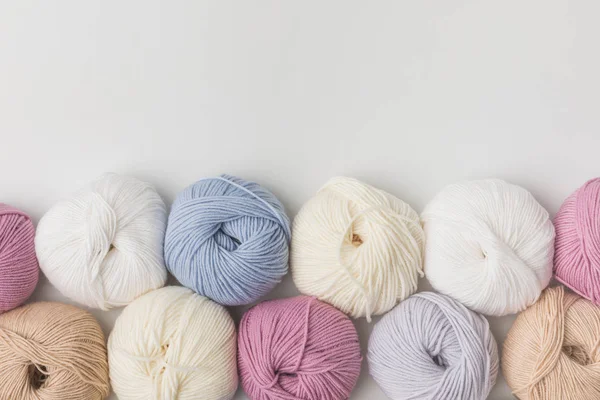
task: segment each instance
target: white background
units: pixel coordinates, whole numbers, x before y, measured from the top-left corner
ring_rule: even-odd
[[[180,190],[197,179],[225,172],[258,181],[280,197],[291,216],[331,175],[349,175],[389,191],[421,211],[428,200],[446,184],[469,178],[499,177],[528,188],[553,215],[567,195],[586,180],[599,174],[600,123],[599,119],[600,61],[598,50],[600,3],[594,0],[465,1],[179,1],[0,1],[0,201],[23,208],[37,221],[51,205],[107,170],[128,173],[154,184],[169,205]],[[352,398],[377,400],[386,398],[369,377],[366,365]],[[490,318],[494,335],[501,343],[514,317]],[[43,278],[33,299],[65,300]],[[107,334],[120,311],[95,312]],[[501,378],[490,399],[510,399],[510,391]],[[296,294],[289,276],[271,297]],[[361,319],[357,323],[364,353],[371,326]],[[231,310],[237,319],[243,310]]]

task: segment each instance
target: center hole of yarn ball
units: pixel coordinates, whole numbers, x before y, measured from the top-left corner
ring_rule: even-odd
[[[442,367],[446,368],[447,366],[442,356],[438,354],[439,355],[430,355],[431,358],[434,363],[439,366]]]
[[[45,383],[48,377],[47,372],[48,372],[46,367],[40,365],[30,364],[28,368],[28,373],[31,386],[35,389],[41,388]]]
[[[296,373],[288,372],[282,372],[276,371],[276,376],[283,377],[293,378],[297,378],[297,374]]]
[[[593,363],[587,352],[582,348],[578,346],[563,346],[562,350],[570,359],[578,364],[583,365],[588,365]]]
[[[352,234],[352,241],[351,239],[352,244],[354,247],[358,247],[362,245],[363,244],[363,240],[362,239],[359,235],[355,234]]]

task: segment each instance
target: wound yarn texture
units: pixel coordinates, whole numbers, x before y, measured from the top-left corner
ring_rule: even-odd
[[[8,205],[0,203],[0,313],[10,310],[20,305],[28,299],[33,292],[38,282],[39,268],[34,245],[35,229],[28,215],[21,211]]]
[[[0,383],[0,394],[2,399],[37,400],[63,400],[67,399],[90,400],[102,400],[109,395],[108,365],[104,336],[100,327],[92,315],[74,306],[58,303],[40,302],[26,305],[0,315]]]
[[[426,238],[425,261],[425,274],[434,289],[459,301],[471,309],[487,315],[500,316],[519,312],[535,302],[551,279],[554,250],[554,228],[548,213],[529,192],[519,186],[495,179],[459,183],[447,186],[428,204],[422,214]]]
[[[149,293],[139,298],[125,308],[115,324],[108,341],[110,376],[113,388],[120,400],[147,399],[161,400],[190,399],[215,400],[227,400],[232,398],[238,386],[236,355],[236,333],[233,321],[224,308],[204,297],[198,295],[189,289],[177,286],[170,286]]]
[[[330,180],[302,208],[294,220],[290,263],[295,284],[302,294],[314,296],[333,305],[354,318],[382,314],[416,291],[419,275],[422,275],[422,261],[424,238],[418,215],[408,204],[383,191],[351,178],[338,177]]]
[[[600,398],[600,308],[589,301],[573,293],[565,292],[563,287],[547,288],[538,301],[519,315],[510,330],[504,343],[502,363],[503,374],[514,395],[523,400],[594,400]]]
[[[87,306],[104,310],[125,305],[144,293],[163,286],[166,281],[166,269],[163,258],[163,246],[166,223],[166,205],[152,186],[132,177],[115,174],[106,174],[72,197],[53,206],[39,222],[35,241],[40,267],[49,280],[63,295]]]
[[[376,324],[369,340],[368,360],[371,375],[391,400],[485,400],[494,385],[499,367],[497,345],[486,319],[447,296],[430,292],[422,292],[408,298],[387,314]]]
[[[581,295],[600,305],[600,178],[596,178],[587,182],[564,201],[554,220],[556,232],[554,271],[556,279]]]
[[[360,372],[361,358],[358,336],[353,324],[346,315],[329,305],[310,297],[300,296],[291,298],[268,301],[259,304],[245,313],[240,324],[239,333],[238,360],[242,387],[251,400],[342,400],[348,398],[357,381]]]
[[[290,234],[289,220],[281,203],[274,195],[256,183],[228,175],[223,175],[219,177],[203,179],[188,187],[178,195],[171,209],[165,241],[165,259],[170,272],[185,286],[221,304],[228,305],[242,305],[252,303],[272,290],[287,272]]]

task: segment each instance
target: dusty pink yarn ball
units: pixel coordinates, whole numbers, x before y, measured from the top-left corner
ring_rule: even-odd
[[[0,313],[10,310],[20,305],[27,300],[34,290],[38,280],[39,268],[34,245],[35,229],[28,215],[21,211],[8,205],[0,203]]]
[[[600,178],[595,178],[587,182],[566,199],[556,216],[554,222],[556,231],[554,269],[556,279],[584,297],[588,298],[596,304],[600,304]]]
[[[360,372],[361,358],[359,340],[354,325],[345,314],[331,306],[310,297],[301,296],[292,298],[267,301],[259,304],[251,309],[244,315],[239,327],[238,350],[238,363],[242,387],[251,400],[342,400],[348,398],[357,381]]]

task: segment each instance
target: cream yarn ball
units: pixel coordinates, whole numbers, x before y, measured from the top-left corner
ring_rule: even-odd
[[[228,400],[232,398],[237,388],[238,382],[236,355],[236,333],[233,321],[224,308],[184,287],[170,286],[148,293],[127,306],[117,320],[108,340],[108,353],[111,384],[120,400],[141,399],[171,400],[178,399]]]
[[[163,256],[163,244],[166,225],[166,206],[153,187],[135,178],[116,174],[106,174],[70,199],[56,204],[41,219],[36,232],[35,245],[40,267],[49,280],[63,295],[87,306],[105,310],[126,305],[142,294],[163,286],[167,276]]]
[[[535,302],[551,280],[555,231],[548,213],[526,189],[501,180],[490,179],[459,183],[447,186],[429,203],[422,214],[426,239],[425,262],[425,273],[433,288],[461,302],[473,310],[488,315],[500,316],[519,312]]]
[[[422,257],[424,242],[424,234],[420,224],[418,215],[408,204],[385,192],[354,179],[343,177],[335,177],[328,182],[300,210],[293,223],[290,265],[295,283],[301,292],[329,303],[355,318],[385,313],[416,290],[419,275],[422,275]]]

